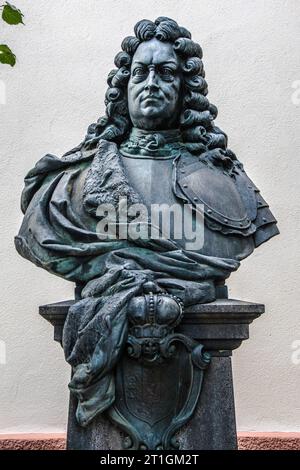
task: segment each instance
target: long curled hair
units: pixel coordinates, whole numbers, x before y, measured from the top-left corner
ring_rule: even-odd
[[[140,44],[153,38],[158,40],[172,43],[175,51],[181,57],[183,82],[183,98],[180,119],[180,128],[186,148],[191,152],[198,155],[214,150],[218,150],[219,155],[223,155],[222,160],[236,160],[235,154],[227,149],[227,136],[222,130],[215,126],[214,121],[217,115],[217,107],[209,102],[207,98],[208,89],[202,59],[202,47],[191,39],[191,33],[185,28],[178,25],[176,21],[166,17],[159,17],[153,22],[145,19],[138,22],[134,28],[135,36],[126,37],[121,44],[122,51],[117,54],[114,60],[116,68],[109,73],[107,79],[108,87],[105,97],[106,112],[104,116],[99,118],[97,122],[89,126],[87,134],[83,143],[84,147],[92,148],[102,139],[119,143],[125,139],[132,128],[132,124],[129,114],[127,96],[127,86],[130,76],[131,63],[135,52]]]

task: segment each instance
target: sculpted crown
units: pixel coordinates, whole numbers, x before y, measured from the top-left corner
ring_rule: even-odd
[[[180,299],[167,293],[156,293],[150,292],[140,296],[136,297],[131,300],[128,307],[128,319],[131,326],[130,330],[131,334],[137,338],[144,338],[148,337],[157,338],[162,338],[169,334],[181,321],[183,314],[183,305]]]

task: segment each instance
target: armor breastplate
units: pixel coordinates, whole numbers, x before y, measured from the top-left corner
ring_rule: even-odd
[[[232,229],[232,224],[236,224],[238,233],[241,228],[239,224],[244,223],[243,229],[248,232],[252,224],[247,221],[246,210],[237,190],[230,181],[230,177],[226,175],[227,191],[227,197],[230,207],[222,213],[222,203],[214,207],[213,200],[214,194],[222,196],[223,179],[218,186],[211,189],[210,195],[205,198],[206,194],[203,187],[208,173],[204,171],[200,174],[197,170],[200,163],[184,166],[186,172],[178,171],[177,184],[183,190],[176,196],[173,190],[172,179],[174,175],[175,157],[159,159],[155,157],[151,158],[130,157],[122,155],[122,162],[130,184],[140,195],[149,210],[152,204],[166,204],[170,206],[177,203],[182,207],[185,202],[192,204],[198,203],[204,205],[205,215],[210,209],[215,219],[211,218],[211,222],[216,224],[216,228],[204,223],[204,219],[197,219],[196,223],[202,225],[195,229],[204,231],[204,244],[202,248],[196,251],[203,254],[228,258],[242,259],[250,254],[253,250],[253,244],[252,237],[241,237],[234,234],[225,236],[220,229],[218,221],[225,217],[230,221],[225,230]],[[181,240],[176,240],[179,246],[184,249],[189,241],[185,238],[183,229],[183,235]],[[197,182],[199,177],[203,178],[202,193],[199,192]],[[174,228],[171,221],[171,233]]]

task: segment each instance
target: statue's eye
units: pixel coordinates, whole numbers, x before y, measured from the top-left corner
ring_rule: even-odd
[[[133,76],[142,76],[146,74],[147,73],[145,68],[143,67],[136,67],[133,71]]]
[[[160,72],[162,75],[171,76],[174,74],[174,70],[169,67],[161,67]]]

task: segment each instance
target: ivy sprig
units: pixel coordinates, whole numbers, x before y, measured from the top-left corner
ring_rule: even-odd
[[[2,9],[2,20],[8,24],[13,25],[24,24],[23,19],[24,15],[18,8],[6,1],[6,3],[0,6],[0,9]],[[5,44],[0,44],[0,63],[4,64],[8,64],[13,67],[16,62],[16,57],[12,50]]]

